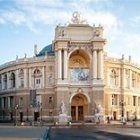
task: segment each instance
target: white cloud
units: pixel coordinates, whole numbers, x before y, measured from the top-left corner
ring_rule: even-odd
[[[0,24],[5,24],[5,20],[1,17],[0,18]]]
[[[4,20],[8,22],[12,22],[17,25],[20,25],[26,22],[26,17],[25,19],[24,13],[21,12],[14,9],[11,9],[11,10],[4,12],[3,12],[1,16],[2,16]]]
[[[135,16],[131,18],[130,17],[130,21],[136,24],[139,24],[140,22],[140,16]]]
[[[78,1],[73,0],[69,1],[59,0],[51,0],[53,1],[47,0],[14,0],[15,4],[16,4],[16,8],[13,8],[13,7],[9,10],[4,11],[0,13],[0,23],[3,24],[7,22],[10,22],[16,25],[24,25],[28,27],[31,31],[37,32],[38,23],[39,25],[47,24],[51,26],[53,26],[60,23],[64,24],[71,20],[72,11],[73,13],[76,9],[76,11],[80,11],[83,17],[83,19],[86,19],[90,25],[94,24],[98,25],[99,24],[103,25],[105,30],[105,38],[107,38],[108,46],[110,50],[114,50],[115,47],[116,49],[116,54],[122,52],[120,53],[126,52],[124,53],[130,54],[136,50],[136,49],[140,51],[139,47],[140,41],[139,42],[140,35],[138,34],[133,33],[133,35],[123,31],[123,22],[115,15],[111,12],[101,9],[99,10],[101,11],[94,10],[94,7],[99,6],[101,2],[102,3],[108,4],[112,3],[112,0],[76,0]],[[140,23],[140,17],[138,16],[134,16],[136,17],[131,18],[131,22],[136,24]]]
[[[16,25],[23,25],[23,24],[30,28],[31,27],[35,26],[36,23],[56,25],[56,24],[61,23],[63,24],[67,22],[68,19],[69,21],[71,17],[70,17],[74,9],[75,10],[82,11],[84,14],[84,12],[89,14],[85,14],[91,24],[92,21],[91,20],[93,16],[92,14],[94,13],[94,21],[100,22],[104,22],[105,20],[103,19],[108,18],[112,16],[107,13],[95,13],[91,6],[89,5],[92,3],[108,2],[112,0],[86,0],[88,1],[83,0],[79,0],[77,1],[73,0],[69,1],[59,0],[51,0],[53,1],[47,0],[14,0],[16,7],[9,10],[2,11],[0,15],[0,19],[2,16],[1,22],[3,23],[10,22]],[[33,26],[28,26],[29,24]],[[109,22],[109,23],[113,24],[110,22]]]
[[[131,56],[132,57],[132,61],[135,62],[139,63],[140,61],[139,53],[140,51],[140,34],[134,33],[135,32],[131,33],[124,32],[124,31],[120,29],[117,33],[118,34],[114,35],[114,39],[112,40],[111,41],[111,36],[109,36],[107,37],[108,47],[106,48],[109,55],[116,57],[120,57],[120,59],[123,53],[128,60],[128,56]]]

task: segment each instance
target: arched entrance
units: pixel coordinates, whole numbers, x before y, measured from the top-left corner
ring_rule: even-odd
[[[71,104],[71,114],[72,120],[81,121],[79,120],[84,120],[84,116],[88,114],[88,101],[85,95],[81,94],[79,94],[75,95],[72,99]]]

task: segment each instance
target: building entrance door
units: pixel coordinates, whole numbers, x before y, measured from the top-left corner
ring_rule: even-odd
[[[116,111],[114,111],[113,114],[113,120],[116,120]]]
[[[76,120],[76,106],[72,106],[71,108],[71,112],[72,120]]]
[[[83,114],[83,106],[78,106],[78,120],[83,120],[84,119]]]
[[[84,120],[84,116],[87,115],[88,115],[88,103],[87,99],[84,95],[80,94],[75,95],[72,99],[71,108],[71,114],[72,120],[74,120],[79,121]]]
[[[83,111],[83,106],[71,106],[71,112],[72,120],[83,120],[84,119],[84,115],[83,117],[84,114],[83,113],[84,109]]]

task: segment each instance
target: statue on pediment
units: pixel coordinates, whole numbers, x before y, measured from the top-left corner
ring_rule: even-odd
[[[86,24],[88,22],[86,20],[82,20],[81,17],[80,13],[76,11],[72,14],[72,19],[71,20],[73,24]]]

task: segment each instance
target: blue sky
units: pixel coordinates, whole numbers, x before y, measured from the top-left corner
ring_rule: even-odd
[[[104,36],[107,40],[105,51],[108,52],[108,55],[116,57],[120,57],[123,53],[127,59],[130,54],[134,62],[140,62],[140,1],[138,0],[0,0],[0,64],[10,61],[15,60],[17,54],[19,58],[24,57],[24,54],[27,53],[27,57],[32,57],[34,52],[34,44],[38,44],[38,50],[39,52],[42,48],[51,43],[54,37],[54,30],[56,25],[60,24],[64,25],[71,20],[71,16],[74,11],[79,11],[84,19],[86,19],[91,26],[94,24],[97,26],[100,24],[104,26]]]

